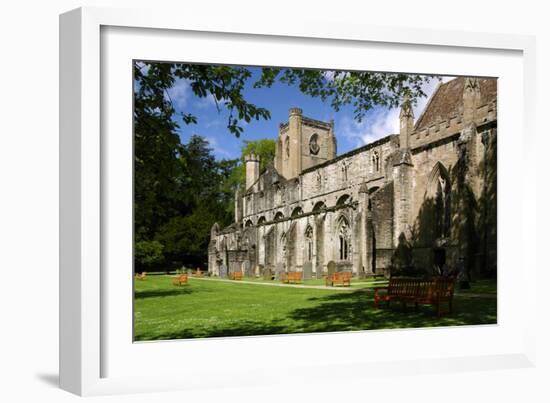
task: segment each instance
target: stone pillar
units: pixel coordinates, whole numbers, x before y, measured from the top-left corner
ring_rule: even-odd
[[[459,140],[459,146],[464,148],[465,156],[465,182],[475,194],[479,194],[479,190],[480,182],[477,173],[478,154],[477,149],[478,140],[476,120],[477,109],[481,102],[480,85],[478,78],[470,77],[465,79],[463,94],[463,111],[462,122],[463,128]]]
[[[394,228],[393,241],[394,247],[397,247],[400,235],[403,233],[408,241],[410,239],[410,231],[409,224],[412,204],[413,192],[413,168],[412,159],[410,151],[410,137],[414,129],[414,117],[410,101],[407,94],[401,107],[400,118],[400,148],[395,157],[393,167],[394,191]]]
[[[337,143],[336,138],[334,132],[334,120],[330,120],[330,128],[328,141],[327,148],[328,146],[327,155],[327,159],[333,159],[336,157],[337,151]]]
[[[462,129],[457,145],[458,156],[456,181],[455,185],[458,200],[454,200],[456,220],[455,225],[455,236],[458,240],[458,259],[464,266],[468,276],[474,271],[477,265],[476,256],[479,241],[475,225],[476,220],[475,195],[479,194],[480,181],[477,172],[478,157],[477,152],[477,146],[478,138],[476,120],[476,115],[481,96],[479,78],[468,77],[464,79]]]
[[[238,188],[235,192],[235,198],[234,202],[235,208],[235,222],[239,224],[242,220],[243,216],[243,211],[242,200],[240,195],[240,191]]]
[[[399,237],[403,232],[407,240],[410,240],[411,234],[410,232],[409,221],[411,210],[413,194],[412,186],[413,182],[413,166],[409,150],[400,150],[398,160],[394,164],[393,168],[394,188],[394,226],[393,243],[395,248],[398,245]]]
[[[265,227],[265,225],[258,226],[257,233],[258,231],[257,242],[257,261],[258,265],[266,266],[265,251]]]
[[[283,175],[282,161],[283,153],[283,148],[282,141],[281,132],[283,125],[281,124],[279,128],[279,135],[277,140],[275,153],[274,162],[274,166],[276,170],[279,174]]]
[[[326,252],[325,237],[325,224],[324,213],[322,213],[318,216],[315,216],[314,223],[314,236],[315,244],[314,242],[315,258],[315,263],[317,278],[321,278],[324,269]]]
[[[400,150],[408,150],[410,147],[410,137],[414,130],[414,116],[410,100],[408,95],[406,95],[401,108],[400,115]]]
[[[245,155],[246,173],[246,190],[250,189],[251,186],[257,181],[259,177],[260,163],[260,158],[256,154],[252,153],[246,156]]]
[[[361,186],[359,190],[359,205],[361,214],[360,227],[360,264],[361,270],[366,274],[372,274],[372,268],[370,264],[370,257],[368,253],[368,245],[369,239],[368,235],[367,222],[369,212],[368,207],[369,199],[368,188],[365,182]]]

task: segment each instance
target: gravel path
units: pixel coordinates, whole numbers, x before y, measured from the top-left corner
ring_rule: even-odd
[[[275,283],[259,282],[255,281],[237,280],[231,280],[212,278],[190,277],[188,279],[196,280],[213,281],[228,282],[236,284],[248,284],[269,286],[299,288],[312,289],[344,291],[357,291],[363,289],[359,289],[350,287],[337,287],[318,285],[291,284]],[[357,284],[372,284],[370,283],[354,283]]]
[[[277,282],[265,282],[241,280],[233,280],[216,278],[200,277],[189,277],[189,279],[196,280],[212,281],[227,282],[235,284],[247,284],[267,286],[312,289],[339,291],[373,291],[373,288],[334,287],[332,286],[316,285],[292,284],[285,284]],[[470,298],[496,298],[496,293],[483,293],[465,292],[461,290],[455,291],[455,296]],[[360,282],[352,283],[355,285],[382,284],[387,282],[383,281],[373,281],[371,282]]]

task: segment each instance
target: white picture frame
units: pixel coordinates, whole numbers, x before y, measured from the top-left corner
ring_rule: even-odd
[[[527,280],[536,277],[534,255],[526,253],[528,234],[536,232],[534,200],[525,196],[526,192],[513,192],[507,182],[512,179],[521,190],[534,187],[535,178],[518,174],[509,165],[510,155],[521,161],[528,161],[533,149],[535,76],[534,39],[528,36],[376,27],[355,24],[318,22],[304,18],[303,24],[291,28],[265,21],[205,18],[152,10],[122,10],[95,8],[82,8],[60,15],[60,383],[62,388],[80,395],[144,392],[234,386],[249,386],[292,379],[293,371],[300,371],[303,380],[308,381],[307,368],[324,368],[326,375],[315,375],[316,381],[345,379],[345,375],[326,376],[330,371],[362,377],[383,373],[395,375],[409,373],[531,367],[535,361],[535,286]],[[128,336],[128,293],[131,288],[131,271],[117,277],[106,268],[112,258],[128,263],[128,253],[113,258],[113,245],[107,238],[127,249],[131,223],[117,218],[114,192],[131,190],[131,171],[114,167],[111,159],[115,151],[125,152],[121,165],[127,167],[128,123],[131,119],[131,110],[122,116],[132,95],[122,88],[131,84],[124,70],[108,63],[118,58],[170,60],[169,46],[159,46],[154,52],[150,44],[173,43],[186,35],[192,36],[189,41],[205,41],[192,61],[231,62],[222,51],[208,53],[208,47],[220,40],[239,41],[257,49],[240,58],[241,64],[273,64],[273,53],[257,50],[262,47],[310,48],[365,52],[398,52],[389,59],[405,55],[439,52],[456,61],[455,68],[438,72],[454,75],[465,74],[499,76],[499,243],[498,326],[302,335],[232,338],[133,344]],[[350,349],[339,358],[315,353],[322,344],[343,342]],[[391,343],[398,348],[390,354],[379,348],[366,354],[355,348],[366,340],[378,346]],[[508,299],[514,287],[524,290],[520,313]],[[366,67],[359,58],[355,65],[344,57],[322,67]],[[460,57],[469,52],[484,63],[469,67]],[[427,345],[443,337],[457,339],[456,346]],[[118,137],[104,135],[117,126],[126,135]],[[480,345],[459,342],[470,337],[481,339]],[[430,68],[419,65],[412,72],[429,73]],[[371,70],[383,69],[383,62],[372,62]],[[112,298],[113,290],[121,292],[120,304]],[[522,269],[512,277],[508,274],[513,265]],[[285,360],[281,360],[281,350],[294,352]],[[517,133],[515,146],[508,138],[512,132]],[[186,359],[168,360],[170,353]],[[516,109],[513,120],[506,112]],[[516,216],[507,215],[515,205]],[[129,274],[127,288],[121,281]],[[135,48],[137,35],[142,47]],[[314,59],[311,66],[321,67]],[[242,375],[254,373],[254,379]]]

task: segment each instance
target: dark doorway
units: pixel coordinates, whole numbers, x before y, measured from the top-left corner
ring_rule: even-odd
[[[442,248],[438,248],[434,249],[434,265],[441,269],[445,264],[446,262],[446,250]]]

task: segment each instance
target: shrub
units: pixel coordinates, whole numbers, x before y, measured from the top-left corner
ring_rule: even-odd
[[[162,262],[164,258],[163,253],[164,246],[160,242],[156,241],[139,241],[135,243],[135,249],[134,253],[135,265],[138,272],[145,268],[150,268]]]

